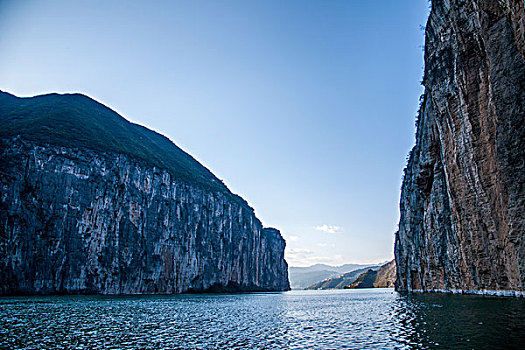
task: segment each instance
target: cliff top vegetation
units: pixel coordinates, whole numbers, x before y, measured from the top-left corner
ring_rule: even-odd
[[[0,91],[0,138],[8,138],[20,135],[23,139],[42,144],[79,148],[85,148],[103,152],[110,152],[127,155],[152,166],[167,170],[174,178],[208,190],[231,194],[226,186],[206,168],[191,156],[178,147],[168,138],[140,125],[130,122],[111,109],[87,96],[80,94],[48,94],[22,98]],[[233,196],[239,200],[239,196]]]

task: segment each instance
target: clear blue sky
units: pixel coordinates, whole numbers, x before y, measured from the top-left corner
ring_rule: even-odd
[[[245,198],[265,225],[279,228],[287,239],[287,258],[291,266],[303,266],[318,262],[334,264],[378,262],[393,258],[393,236],[399,216],[398,206],[402,173],[407,153],[414,143],[414,122],[421,88],[424,34],[420,26],[425,24],[429,5],[427,0],[381,1],[334,0],[302,1],[87,1],[55,0],[46,1],[0,0],[0,89],[23,97],[50,92],[82,92],[111,107],[128,119],[162,133],[199,160],[227,184],[231,190]]]

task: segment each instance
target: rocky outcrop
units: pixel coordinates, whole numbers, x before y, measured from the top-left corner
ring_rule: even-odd
[[[410,154],[402,187],[399,230],[396,234],[395,251],[397,266],[397,291],[446,291],[521,295],[525,288],[525,163],[525,22],[524,2],[520,0],[489,1],[471,0],[434,0],[426,28],[424,92],[417,122],[416,144]]]
[[[226,190],[215,190],[177,178],[170,172],[128,155],[47,143],[29,140],[20,129],[21,136],[0,138],[0,294],[41,293],[91,293],[118,294],[222,291],[289,290],[287,265],[284,259],[285,242],[277,229],[263,228],[251,208],[241,199]]]

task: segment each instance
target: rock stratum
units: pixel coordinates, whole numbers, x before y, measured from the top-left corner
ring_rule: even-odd
[[[452,292],[509,295],[523,295],[525,290],[525,192],[525,23],[524,2],[520,0],[461,0],[440,1],[434,0],[426,28],[424,91],[417,122],[416,143],[409,156],[402,187],[399,230],[396,234],[395,251],[397,266],[396,288],[400,291],[448,291]]]
[[[277,229],[264,228],[245,201],[232,193],[209,171],[165,137],[141,126],[129,122],[110,109],[83,95],[44,95],[31,98],[19,98],[1,91],[0,96],[0,259],[0,294],[47,294],[90,293],[113,294],[171,293],[217,291],[280,291],[289,289],[287,266],[284,256],[285,242]]]

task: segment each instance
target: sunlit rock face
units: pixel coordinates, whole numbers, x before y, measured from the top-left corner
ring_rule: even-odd
[[[399,230],[396,234],[395,251],[397,267],[397,289],[401,291],[445,291],[487,293],[498,291],[525,291],[525,153],[525,24],[524,1],[464,0],[432,1],[432,9],[426,28],[424,92],[417,124],[416,144],[410,154],[402,187]]]
[[[395,260],[393,260],[388,263],[380,267],[378,271],[374,282],[373,287],[378,288],[389,288],[393,287],[396,279],[396,267]]]
[[[168,293],[215,291],[277,291],[289,289],[287,266],[284,256],[285,243],[278,230],[264,228],[244,200],[232,194],[223,185],[207,188],[201,183],[191,184],[191,173],[183,182],[163,169],[124,154],[91,150],[85,147],[65,146],[61,140],[49,138],[59,145],[27,140],[37,134],[21,131],[22,136],[0,137],[0,294],[98,293],[107,294]],[[185,153],[178,156],[213,181],[219,183],[215,177]],[[23,104],[32,105],[32,100],[13,100],[12,106]],[[4,123],[15,123],[25,108],[20,113],[8,118]],[[161,136],[149,131],[147,136],[158,143]],[[117,124],[128,122],[114,115]],[[7,115],[5,107],[1,112]]]

